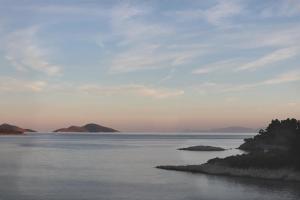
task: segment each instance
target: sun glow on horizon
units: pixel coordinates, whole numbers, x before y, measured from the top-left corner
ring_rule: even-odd
[[[0,122],[5,122],[43,131],[51,131],[57,128],[94,122],[123,131],[166,131],[199,130],[231,126],[243,126],[253,128],[259,128],[266,125],[271,119],[300,118],[300,5],[299,1],[255,0],[172,1],[172,6],[164,1],[58,1],[26,1],[4,0],[0,7],[0,94]]]

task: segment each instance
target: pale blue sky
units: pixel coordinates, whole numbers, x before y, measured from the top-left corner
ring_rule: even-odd
[[[20,124],[43,130],[49,130],[74,123],[78,124],[92,121],[127,131],[173,131],[187,128],[198,129],[235,125],[254,127],[261,127],[273,118],[300,117],[300,1],[296,0],[167,0],[137,1],[87,0],[59,1],[54,0],[34,1],[0,0],[0,75],[1,121]]]

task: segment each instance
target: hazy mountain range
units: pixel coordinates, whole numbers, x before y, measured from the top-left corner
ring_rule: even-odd
[[[205,130],[195,130],[187,129],[183,131],[185,132],[197,132],[214,133],[255,133],[259,130],[257,129],[249,128],[245,127],[235,126],[229,126],[231,127],[217,128]]]

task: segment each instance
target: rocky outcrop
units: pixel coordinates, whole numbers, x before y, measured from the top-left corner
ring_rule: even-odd
[[[198,145],[200,146],[194,146],[183,148],[179,148],[178,150],[194,151],[224,151],[225,149],[220,147],[206,146]]]

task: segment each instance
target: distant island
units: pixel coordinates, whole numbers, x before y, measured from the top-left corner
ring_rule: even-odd
[[[67,128],[63,128],[55,130],[54,132],[95,132],[93,133],[100,132],[118,132],[120,131],[107,127],[92,123],[81,126],[71,126]]]
[[[177,149],[179,150],[194,151],[224,151],[225,149],[220,147],[206,146],[198,145],[200,146],[194,146],[182,148]]]
[[[231,156],[224,158],[215,158],[208,161],[207,163],[198,165],[172,166],[157,166],[157,168],[169,170],[186,171],[196,173],[202,173],[219,175],[238,176],[272,179],[289,180],[300,181],[300,159],[299,155],[300,149],[300,121],[293,119],[288,119],[280,121],[277,119],[271,122],[267,128],[259,131],[259,134],[252,138],[246,139],[239,148],[248,152],[246,154]]]
[[[217,128],[205,130],[193,130],[189,129],[183,131],[185,132],[194,132],[211,133],[254,133],[258,131],[258,129],[254,129],[245,127],[235,126],[229,126],[231,127]]]
[[[18,127],[17,126],[4,123],[5,124],[0,125],[0,135],[17,135],[24,134],[26,132],[37,132],[35,131],[30,129],[26,129]]]

